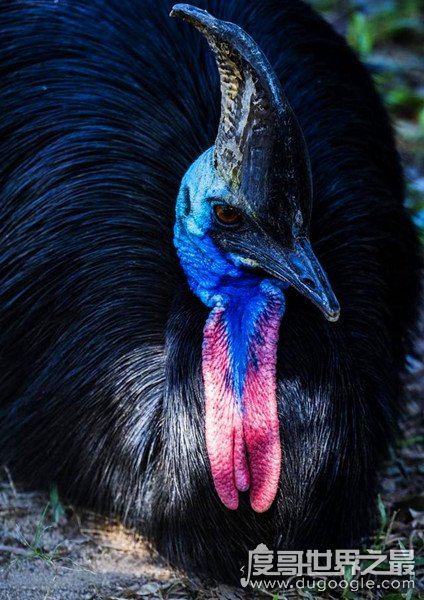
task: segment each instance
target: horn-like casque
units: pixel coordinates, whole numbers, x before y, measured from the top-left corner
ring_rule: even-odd
[[[232,189],[240,191],[254,213],[274,213],[275,201],[279,207],[283,198],[294,207],[301,205],[304,219],[309,220],[311,197],[311,179],[308,154],[302,132],[293,111],[269,62],[252,38],[236,25],[216,19],[204,10],[185,4],[176,4],[171,12],[171,16],[179,17],[193,25],[204,35],[214,53],[219,71],[221,86],[221,118],[214,153],[215,166],[220,176],[226,180]]]

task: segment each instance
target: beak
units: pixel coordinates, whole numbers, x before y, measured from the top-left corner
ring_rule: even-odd
[[[253,251],[249,257],[252,265],[276,279],[290,284],[299,292],[317,306],[329,321],[334,322],[338,320],[340,315],[340,306],[324,271],[314,253],[309,240],[303,239],[297,242],[294,250],[288,250],[275,243],[256,239]]]

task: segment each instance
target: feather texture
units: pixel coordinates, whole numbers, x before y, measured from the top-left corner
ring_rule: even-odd
[[[402,175],[388,120],[365,69],[338,35],[304,4],[295,0],[200,0],[196,3],[219,18],[238,23],[254,38],[269,59],[300,122],[310,154],[314,188],[311,240],[343,307],[339,323],[328,325],[308,302],[289,290],[277,365],[277,398],[284,463],[276,502],[268,513],[254,514],[243,494],[238,512],[227,511],[214,490],[206,451],[201,360],[202,332],[208,311],[189,290],[172,243],[175,203],[181,178],[193,160],[214,143],[220,111],[219,83],[212,57],[200,35],[168,17],[172,2],[165,0],[6,0],[0,6],[0,458],[31,485],[45,486],[54,481],[67,499],[120,515],[128,524],[137,526],[172,563],[223,579],[237,580],[248,551],[262,541],[272,548],[327,548],[354,545],[369,531],[378,460],[392,437],[401,400],[400,377],[408,331],[415,314],[418,272],[416,234],[404,209]]]

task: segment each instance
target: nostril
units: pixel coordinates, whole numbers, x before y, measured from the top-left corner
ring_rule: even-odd
[[[316,284],[314,280],[308,277],[303,277],[302,279],[302,283],[304,283],[308,288],[313,290],[316,289]]]

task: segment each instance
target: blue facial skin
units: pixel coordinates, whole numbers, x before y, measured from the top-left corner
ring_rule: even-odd
[[[174,243],[190,287],[207,307],[225,307],[224,315],[232,369],[232,386],[237,400],[241,401],[248,362],[255,368],[255,357],[251,350],[254,340],[260,343],[258,325],[261,314],[266,310],[269,294],[278,294],[282,302],[282,312],[285,305],[283,291],[289,286],[283,282],[258,275],[250,270],[253,265],[242,257],[224,253],[216,244],[210,235],[211,227],[217,227],[213,211],[214,204],[231,204],[232,192],[223,179],[218,176],[213,164],[213,147],[201,155],[189,169],[183,178],[176,206],[176,222],[174,232]]]
[[[189,169],[183,179],[177,200],[176,209],[176,222],[174,232],[174,242],[183,268],[186,274],[191,289],[202,301],[207,306],[212,307],[220,303],[226,303],[226,280],[231,288],[228,292],[232,296],[233,284],[242,284],[244,272],[242,268],[219,250],[209,234],[213,221],[213,199],[219,199],[219,203],[224,203],[231,198],[231,192],[223,180],[218,177],[213,165],[213,147],[203,154],[199,158]]]

